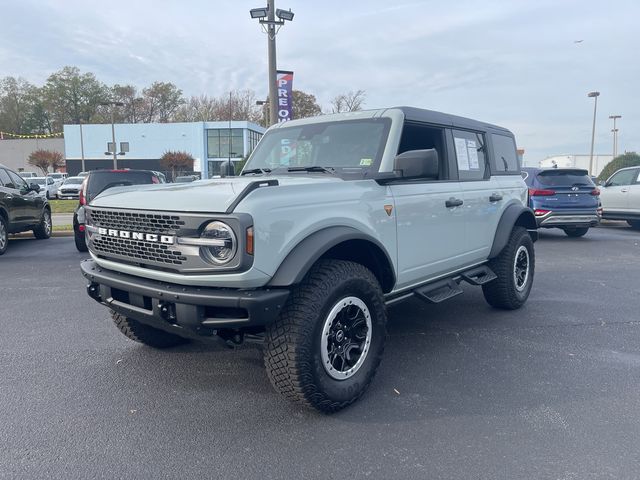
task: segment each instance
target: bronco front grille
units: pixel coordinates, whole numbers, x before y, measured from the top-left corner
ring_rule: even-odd
[[[176,245],[117,237],[94,234],[90,236],[90,244],[96,253],[108,257],[127,258],[138,263],[155,264],[182,265],[188,258]],[[154,213],[106,210],[92,208],[87,210],[89,222],[92,227],[112,229],[154,234],[175,236],[186,223],[178,216],[165,213]]]

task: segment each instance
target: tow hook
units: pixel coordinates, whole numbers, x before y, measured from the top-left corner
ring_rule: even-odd
[[[223,340],[227,347],[233,349],[241,345],[244,341],[244,334],[242,331],[226,329],[222,329],[217,331],[217,335]]]
[[[175,324],[177,320],[175,308],[175,304],[168,302],[160,302],[158,305],[159,311],[162,318],[170,323]]]
[[[101,301],[99,284],[93,282],[89,284],[86,287],[88,295],[95,300],[99,302]]]

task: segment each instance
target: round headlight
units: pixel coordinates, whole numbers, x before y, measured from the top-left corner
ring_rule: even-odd
[[[227,263],[234,258],[237,250],[237,242],[236,237],[231,227],[224,223],[219,221],[213,221],[206,225],[201,234],[202,239],[212,240],[209,245],[200,248],[204,254],[205,258],[213,263],[221,265]]]

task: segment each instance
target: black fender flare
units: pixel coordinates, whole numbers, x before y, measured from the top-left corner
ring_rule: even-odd
[[[513,203],[506,207],[498,223],[491,250],[490,249],[489,258],[494,258],[498,256],[507,243],[512,230],[516,225],[525,227],[528,231],[534,243],[538,237],[536,220],[533,211],[529,208],[517,203]]]
[[[391,277],[385,282],[381,282],[384,290],[390,290],[395,284],[395,272],[390,256],[382,244],[376,239],[352,227],[344,226],[334,226],[319,230],[308,236],[295,246],[287,255],[268,284],[269,287],[284,287],[294,285],[301,282],[316,261],[331,249],[342,243],[353,240],[360,240],[368,242],[385,255],[383,259],[377,260],[387,262],[384,267]]]

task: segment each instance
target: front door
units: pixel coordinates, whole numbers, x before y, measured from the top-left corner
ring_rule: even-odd
[[[601,199],[604,212],[625,212],[628,208],[628,200],[630,187],[635,181],[638,174],[638,170],[634,169],[620,171],[614,174],[608,181],[601,191],[603,195]]]

